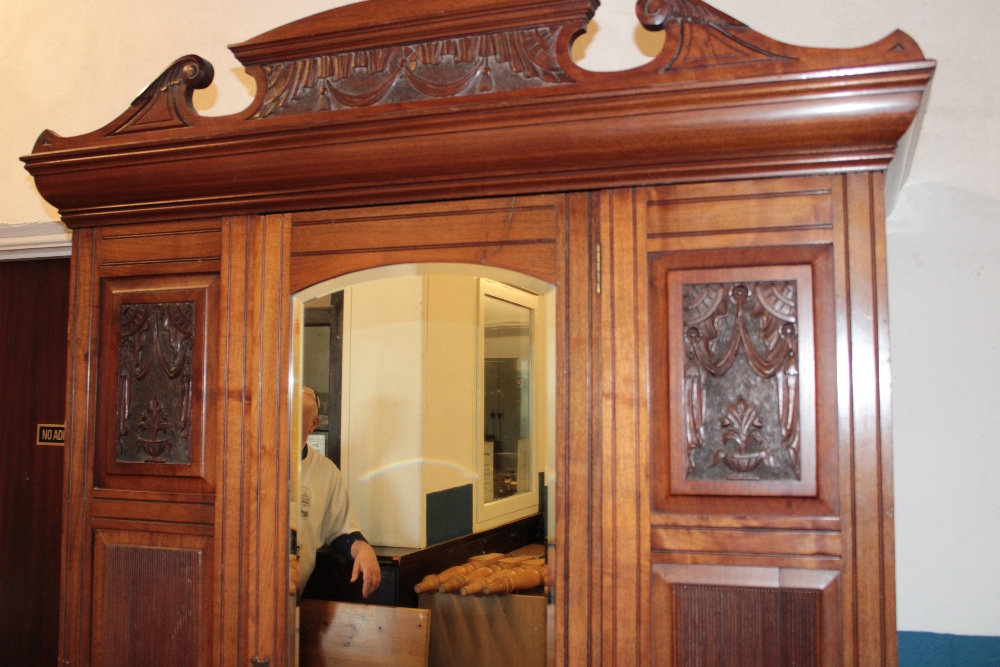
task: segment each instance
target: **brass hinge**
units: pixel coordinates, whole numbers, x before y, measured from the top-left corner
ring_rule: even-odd
[[[262,659],[255,656],[250,661],[252,667],[270,667],[270,658],[264,658]]]
[[[595,245],[595,279],[596,293],[601,295],[602,266],[601,251],[601,243],[597,242]]]

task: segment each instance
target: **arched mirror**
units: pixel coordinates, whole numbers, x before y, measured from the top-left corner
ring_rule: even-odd
[[[553,544],[555,517],[548,500],[555,484],[556,378],[556,288],[547,282],[517,272],[480,265],[449,263],[387,265],[328,279],[301,290],[293,296],[293,409],[300,414],[303,388],[319,400],[316,426],[293,417],[293,469],[304,478],[292,484],[292,527],[298,525],[297,550],[309,550],[304,515],[319,511],[306,461],[321,455],[338,465],[350,507],[379,560],[381,586],[364,598],[361,578],[351,585],[352,562],[337,544],[320,546],[309,580],[299,592],[303,615],[300,651],[317,651],[318,631],[311,615],[353,613],[378,613],[386,610],[353,608],[352,604],[430,611],[428,648],[431,664],[478,664],[517,656],[521,664],[545,664],[548,611],[544,568],[547,548]],[[520,584],[515,596],[463,595],[460,587],[497,572],[501,561],[528,554],[538,580]],[[445,588],[445,580],[414,590],[425,578],[471,563],[482,564]]]

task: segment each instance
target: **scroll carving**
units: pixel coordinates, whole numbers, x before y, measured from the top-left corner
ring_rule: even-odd
[[[442,39],[411,45],[368,49],[271,64],[263,66],[267,84],[266,96],[255,117],[266,117],[368,106],[423,99],[453,97],[562,84],[572,81],[559,64],[555,54],[560,28],[537,27],[528,29]]]
[[[111,133],[111,135],[191,126],[189,119],[193,114],[191,103],[194,89],[204,88],[211,84],[214,76],[214,69],[209,62],[195,55],[188,55],[174,62],[135,99],[126,115],[115,122],[121,125]]]
[[[798,349],[796,280],[785,281],[683,284],[684,369],[682,402],[684,439],[687,453],[686,479],[714,480],[801,480]]]
[[[660,72],[687,67],[706,67],[769,60],[792,60],[789,56],[778,54],[753,43],[754,35],[747,26],[698,0],[642,0],[637,7],[637,14],[641,22],[649,28],[666,30],[668,35],[663,52],[669,54]]]
[[[190,446],[193,390],[193,358],[195,307],[193,302],[123,304],[121,308],[118,383],[116,461],[130,463],[190,464],[192,459]]]

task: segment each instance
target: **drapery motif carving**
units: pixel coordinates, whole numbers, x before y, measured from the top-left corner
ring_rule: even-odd
[[[685,284],[682,289],[685,358],[682,401],[684,438],[687,454],[686,479],[776,480],[801,479],[796,281],[783,281]]]
[[[536,87],[566,83],[572,80],[561,68],[555,54],[560,28],[539,27],[514,31],[441,39],[413,45],[376,48],[263,65],[267,81],[267,92],[256,118],[369,106],[421,99],[452,97]]]
[[[190,444],[193,390],[193,358],[195,307],[193,302],[122,304],[120,316],[119,362],[118,376],[116,460],[120,462],[191,464]]]

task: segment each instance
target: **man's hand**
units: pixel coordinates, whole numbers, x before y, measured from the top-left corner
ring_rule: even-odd
[[[360,574],[363,578],[363,597],[366,598],[379,587],[381,580],[381,573],[375,552],[369,544],[362,540],[356,540],[351,547],[351,555],[354,560],[351,582],[356,582]]]

